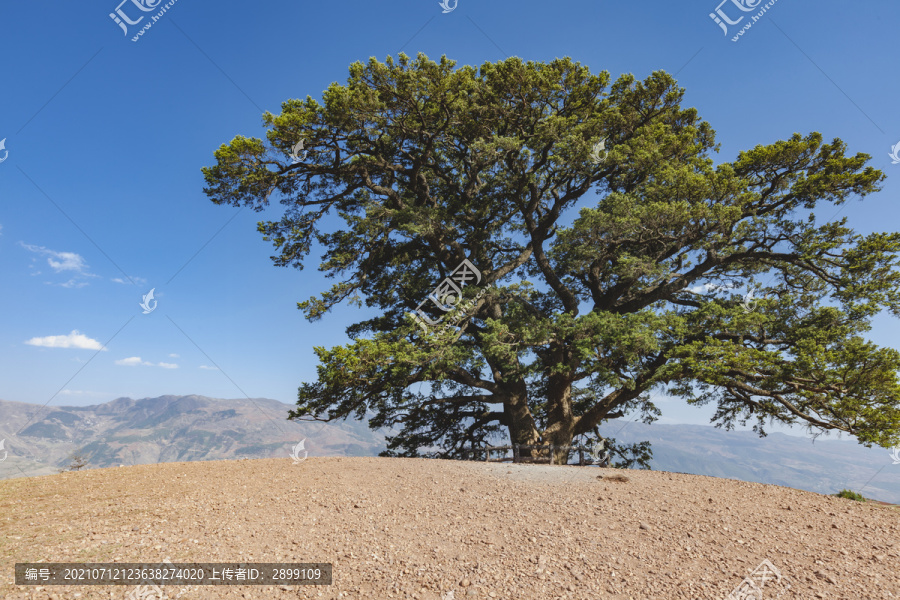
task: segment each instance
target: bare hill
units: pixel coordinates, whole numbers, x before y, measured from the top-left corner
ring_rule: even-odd
[[[781,579],[765,582],[761,598],[884,600],[900,598],[900,512],[897,508],[836,498],[778,486],[664,472],[388,458],[310,458],[296,465],[289,459],[175,463],[92,470],[1,481],[3,578],[0,593],[8,599],[122,599],[130,588],[115,586],[28,588],[11,585],[14,562],[161,562],[332,562],[335,580],[331,586],[164,588],[169,596],[183,599],[274,598],[467,600],[628,599],[722,600],[766,559],[778,570]]]

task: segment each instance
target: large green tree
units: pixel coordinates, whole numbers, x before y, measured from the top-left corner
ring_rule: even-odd
[[[513,443],[566,445],[575,441],[594,441],[603,420],[634,413],[651,423],[660,413],[649,396],[654,389],[685,398],[691,404],[717,403],[716,426],[757,418],[754,428],[762,437],[766,420],[850,433],[865,445],[890,446],[900,441],[900,353],[863,339],[874,314],[900,310],[899,233],[858,234],[833,217],[842,203],[878,190],[884,174],[866,165],[869,155],[845,156],[846,144],[812,132],[741,152],[735,161],[714,165],[709,151],[718,151],[712,127],[680,104],[684,91],[669,74],[657,71],[642,81],[626,74],[614,81],[566,58],[538,64],[513,58],[475,68],[404,56],[352,64],[347,85],[331,84],[320,103],[311,98],[283,102],[281,115],[265,114],[266,140],[238,136],[215,152],[216,165],[204,168],[207,195],[214,203],[263,209],[275,197],[287,208],[280,220],[260,222],[259,231],[276,247],[275,265],[301,267],[315,242],[324,249],[319,269],[338,280],[332,288],[297,305],[313,321],[343,301],[378,309],[378,315],[347,328],[350,344],[317,349],[319,380],[302,384],[292,419],[334,420],[375,411],[371,427],[402,426],[399,435],[389,438],[387,456],[418,456],[422,447],[444,447],[430,456],[461,458],[505,430]],[[444,295],[423,303],[418,321],[408,315],[466,259],[482,274],[463,288],[463,299]],[[647,463],[645,444],[615,448],[624,464]],[[757,301],[741,301],[748,289]]]

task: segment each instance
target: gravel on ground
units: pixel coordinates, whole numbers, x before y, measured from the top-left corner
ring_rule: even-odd
[[[326,586],[162,586],[166,598],[184,600],[254,599],[581,600],[724,600],[736,587],[762,584],[761,599],[900,600],[900,507],[864,503],[779,486],[656,471],[418,459],[312,457],[299,463],[286,459],[169,463],[91,470],[0,481],[1,599],[50,599],[161,600],[134,586],[14,586],[15,562],[188,562],[333,563],[333,584]]]

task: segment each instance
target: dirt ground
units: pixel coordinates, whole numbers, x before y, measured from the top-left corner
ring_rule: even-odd
[[[13,572],[15,562],[332,562],[333,584],[326,586],[163,586],[164,595],[181,600],[314,598],[318,599],[521,600],[675,599],[723,600],[747,578],[762,586],[761,595],[746,598],[900,600],[900,510],[896,507],[864,503],[777,486],[674,473],[581,467],[381,458],[310,458],[296,465],[289,459],[172,463],[92,470],[0,482],[1,599],[157,599],[148,589],[131,586],[15,586]],[[756,568],[766,559],[772,564],[767,577]]]

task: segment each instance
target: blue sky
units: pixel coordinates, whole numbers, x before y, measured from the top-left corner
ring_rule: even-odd
[[[437,1],[320,3],[177,0],[135,43],[130,38],[157,13],[138,11],[131,0],[86,3],[4,3],[0,9],[0,34],[6,54],[0,70],[0,160],[0,304],[0,398],[51,406],[97,404],[120,397],[196,394],[223,398],[269,397],[293,404],[299,383],[316,379],[313,346],[344,343],[344,328],[368,314],[345,306],[318,322],[306,323],[295,304],[327,288],[314,263],[302,272],[271,265],[272,247],[256,232],[256,221],[278,216],[280,204],[261,214],[212,204],[203,193],[201,167],[214,164],[213,151],[237,135],[263,137],[262,111],[278,113],[284,99],[320,96],[331,82],[346,82],[349,64],[404,52],[476,65],[513,55],[540,62],[567,55],[598,72],[631,73],[642,79],[658,69],[673,73],[686,90],[684,106],[694,106],[715,129],[722,148],[715,162],[732,161],[740,150],[813,131],[848,142],[850,153],[865,152],[888,177],[883,191],[839,210],[860,233],[896,229],[900,219],[900,167],[887,156],[900,138],[900,81],[897,77],[896,24],[900,22],[900,4],[887,0],[863,3],[778,1],[735,43],[730,37],[757,12],[742,12],[729,0],[720,9],[733,20],[747,16],[726,35],[710,17],[720,0],[680,2],[480,2],[461,0],[445,15]],[[663,423],[707,423],[714,410],[662,400]],[[900,323],[885,315],[877,319],[870,338],[878,344],[898,346]],[[147,15],[126,34],[109,16],[118,6],[131,19]],[[138,303],[154,287],[157,309],[144,315]]]

